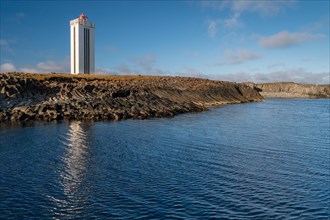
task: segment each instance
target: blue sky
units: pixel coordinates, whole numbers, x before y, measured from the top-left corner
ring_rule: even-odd
[[[265,82],[270,81],[291,81],[307,83],[329,83],[329,1],[306,1],[291,0],[283,1],[249,0],[227,1],[92,1],[1,1],[0,18],[1,71],[46,72],[70,72],[70,35],[69,22],[83,12],[96,24],[95,35],[95,52],[96,72],[104,74],[134,74],[157,75],[174,75],[203,77],[220,80]]]

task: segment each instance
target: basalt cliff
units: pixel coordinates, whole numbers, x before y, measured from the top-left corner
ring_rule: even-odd
[[[15,73],[0,73],[0,122],[10,121],[49,120],[102,120],[141,119],[156,117],[170,117],[182,113],[203,111],[214,105],[260,101],[264,100],[255,87],[239,83],[216,81],[204,79],[184,77],[133,76],[76,75],[64,74],[37,74]]]
[[[290,82],[277,82],[277,83],[249,84],[252,86],[259,88],[260,94],[266,98],[330,98],[330,85],[303,84],[296,83]]]

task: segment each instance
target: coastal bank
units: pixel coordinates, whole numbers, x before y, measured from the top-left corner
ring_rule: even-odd
[[[260,89],[260,93],[263,97],[268,98],[330,98],[330,85],[305,84],[301,84],[292,82],[276,82],[272,83],[252,84],[251,85]]]
[[[41,120],[45,121],[58,120],[110,120],[133,119],[144,119],[156,117],[171,117],[182,113],[203,111],[212,106],[250,102],[263,101],[264,99],[259,93],[257,88],[243,83],[236,83],[186,77],[152,76],[126,76],[92,75],[50,74],[6,73],[0,73],[0,122],[11,121],[20,121]]]

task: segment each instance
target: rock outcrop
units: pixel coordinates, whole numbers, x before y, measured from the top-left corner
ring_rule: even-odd
[[[285,82],[281,83],[271,83],[255,84],[254,86],[260,89],[260,94],[265,97],[268,98],[330,98],[330,85],[325,85],[305,84],[301,84],[290,82]]]
[[[116,120],[133,118],[134,119],[144,119],[154,117],[168,117],[187,112],[196,112],[206,110],[209,106],[233,103],[239,103],[257,101],[262,101],[263,97],[254,89],[244,84],[208,80],[195,78],[181,77],[131,76],[80,75],[60,74],[35,74],[13,73],[1,73],[0,78],[0,121],[57,120],[67,119],[72,120]]]

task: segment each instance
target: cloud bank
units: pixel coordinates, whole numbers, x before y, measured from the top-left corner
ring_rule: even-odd
[[[268,48],[285,48],[297,45],[304,42],[318,40],[322,38],[323,36],[318,34],[298,33],[292,33],[285,31],[283,31],[276,34],[269,36],[265,37],[261,37],[259,41],[260,46]]]
[[[239,82],[253,82],[257,83],[274,82],[292,82],[310,84],[330,84],[330,73],[328,72],[315,73],[309,72],[301,68],[296,69],[292,69],[280,71],[275,71],[267,73],[261,73],[249,74],[245,72],[230,73],[230,74],[209,75],[207,78],[212,78],[212,79],[228,81]]]
[[[252,13],[257,14],[261,16],[274,16],[284,11],[288,7],[292,6],[295,2],[295,0],[288,0],[284,1],[280,0],[273,1],[261,0],[260,1],[256,0],[224,0],[220,1],[204,0],[197,3],[203,8],[207,8],[215,10],[222,11],[229,10],[231,13],[230,17],[225,19],[213,19],[208,22],[208,32],[210,37],[213,38],[215,37],[219,26],[226,28],[230,28],[242,26],[243,23],[240,18],[241,18],[242,14],[247,13]]]
[[[211,1],[205,0],[200,2],[200,5],[204,8],[210,8],[216,10],[222,11],[223,10],[228,10],[228,9],[234,13],[256,13],[263,16],[268,16],[275,15],[285,10],[286,7],[293,5],[295,1],[293,0],[289,0],[283,1],[285,0],[267,1],[245,0],[237,0],[233,1],[233,0]]]
[[[65,73],[70,72],[70,62],[68,58],[66,59],[58,62],[50,60],[42,62],[37,63],[35,66],[30,66],[16,67],[13,63],[9,62],[8,62],[1,64],[0,68],[0,72],[11,72],[15,71],[19,72],[38,73],[52,72]]]
[[[216,35],[220,26],[224,28],[231,28],[238,27],[242,26],[242,23],[239,18],[241,14],[235,13],[233,16],[227,19],[213,19],[209,20],[207,24],[208,26],[208,33],[209,37],[214,38],[215,38]]]
[[[245,49],[240,50],[235,51],[229,50],[225,51],[225,61],[221,61],[215,64],[218,65],[235,65],[244,63],[248,61],[255,60],[261,58],[261,55],[258,54],[252,51]]]
[[[15,68],[14,64],[10,63],[4,63],[0,65],[0,72],[12,72],[16,71],[16,66]]]
[[[14,42],[15,44],[15,40],[11,39],[7,40],[9,39],[0,38],[0,47],[2,51],[5,51],[10,53],[11,54],[15,54],[15,52],[12,48],[11,46]]]

